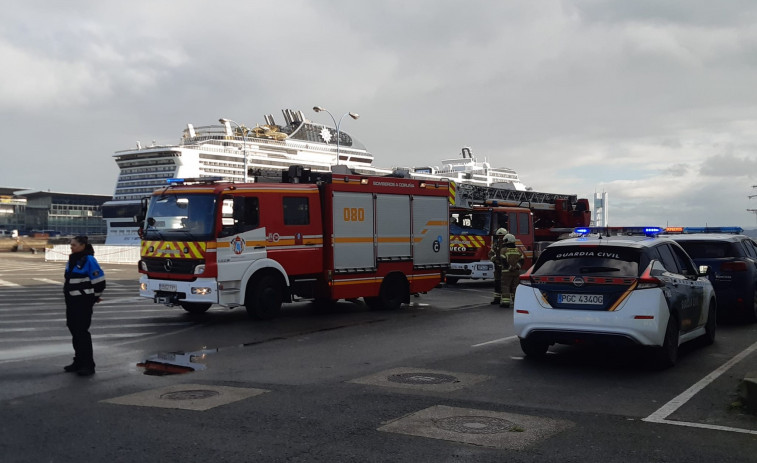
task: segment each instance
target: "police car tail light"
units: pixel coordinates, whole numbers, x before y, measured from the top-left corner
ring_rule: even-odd
[[[532,286],[531,274],[533,270],[533,265],[527,272],[519,276],[519,280],[520,284],[527,286]]]
[[[644,289],[655,288],[663,286],[663,283],[658,278],[649,276],[647,277],[641,276],[643,277],[638,278],[636,288],[634,289]]]
[[[652,264],[650,263],[644,272],[637,280],[635,289],[644,289],[655,288],[663,286],[662,281],[655,277],[651,275]]]
[[[747,271],[747,263],[743,261],[735,261],[733,262],[728,262],[722,263],[720,267],[721,271],[738,272]]]

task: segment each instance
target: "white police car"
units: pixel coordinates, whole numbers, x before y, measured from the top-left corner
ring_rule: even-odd
[[[711,282],[700,274],[685,251],[671,239],[652,236],[626,236],[635,232],[659,233],[660,229],[603,228],[576,230],[593,235],[556,242],[546,248],[532,268],[522,276],[516,292],[514,308],[514,326],[524,352],[528,357],[540,357],[545,355],[550,345],[587,343],[648,346],[652,352],[655,365],[667,368],[677,361],[679,344],[700,337],[708,344],[714,342],[716,327],[716,298]]]

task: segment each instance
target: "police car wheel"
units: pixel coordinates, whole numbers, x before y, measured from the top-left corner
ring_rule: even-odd
[[[201,314],[206,312],[210,308],[212,304],[208,303],[201,303],[183,302],[180,304],[183,309],[189,313],[194,314]]]
[[[674,314],[671,314],[667,325],[664,339],[662,345],[655,348],[654,351],[654,366],[659,369],[664,369],[673,366],[677,361],[678,353],[679,331],[679,324],[677,318]]]
[[[528,357],[532,359],[540,359],[544,358],[548,350],[549,346],[548,342],[543,341],[539,341],[531,339],[525,338],[520,338],[520,345],[522,350],[526,355]]]
[[[747,312],[745,317],[747,323],[753,323],[757,322],[757,289],[756,289],[753,296],[752,309],[752,310]]]
[[[716,334],[717,322],[717,306],[714,300],[710,302],[708,310],[708,319],[705,325],[705,334],[702,338],[703,345],[710,345],[714,343]]]

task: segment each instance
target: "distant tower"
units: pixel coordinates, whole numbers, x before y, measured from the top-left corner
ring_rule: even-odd
[[[604,227],[608,226],[609,219],[608,206],[609,199],[608,198],[608,193],[603,191],[602,193],[594,193],[594,226],[599,227]]]
[[[745,209],[749,212],[753,213],[757,215],[757,209]],[[749,195],[748,198],[751,199],[755,197],[757,197],[757,194],[752,194],[754,195]],[[757,185],[753,185],[752,187],[753,189],[757,188]]]

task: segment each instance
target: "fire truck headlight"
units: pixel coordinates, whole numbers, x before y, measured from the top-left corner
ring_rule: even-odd
[[[148,286],[147,283],[143,282],[141,283],[140,284],[140,290],[143,291],[147,291]]]
[[[205,264],[200,264],[202,265],[197,265],[194,270],[194,274],[199,275],[204,273],[205,269]]]
[[[206,295],[211,293],[211,288],[207,287],[193,287],[191,288],[191,292],[192,294],[201,295]]]

